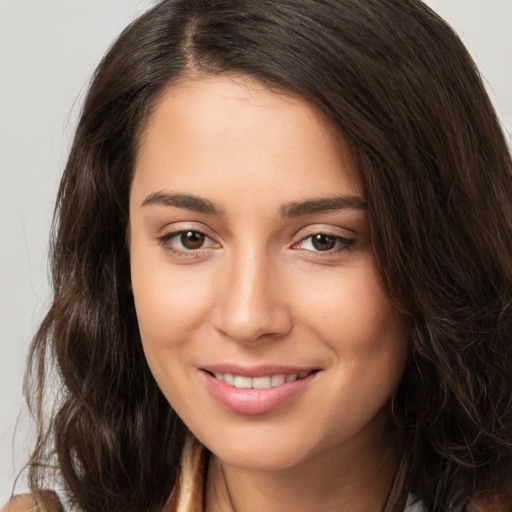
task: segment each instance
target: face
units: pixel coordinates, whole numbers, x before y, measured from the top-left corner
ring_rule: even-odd
[[[374,264],[363,188],[351,156],[338,133],[311,104],[289,93],[272,91],[251,80],[229,75],[183,81],[167,89],[152,114],[142,137],[130,195],[130,251],[133,292],[143,346],[151,371],[171,405],[198,439],[227,464],[254,468],[286,468],[336,450],[348,450],[366,443],[387,422],[386,406],[400,378],[406,357],[406,344],[400,323],[383,290]]]

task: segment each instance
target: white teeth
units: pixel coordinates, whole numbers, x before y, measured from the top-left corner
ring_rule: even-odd
[[[214,373],[215,378],[220,381],[222,381],[231,386],[242,389],[248,389],[252,388],[257,389],[267,389],[271,387],[275,387],[280,386],[286,383],[292,382],[310,375],[310,371],[305,371],[303,372],[285,375],[284,374],[278,375],[256,377],[252,378],[250,377],[231,374]]]
[[[231,374],[224,374],[224,380],[228,385],[233,386],[234,386],[234,376]]]
[[[258,389],[263,389],[270,388],[271,386],[271,377],[266,376],[264,377],[256,377],[252,379],[252,387]]]
[[[243,376],[235,376],[234,379],[234,385],[237,389],[238,388],[248,389],[253,387],[252,384],[252,378]]]
[[[271,383],[272,387],[275,387],[281,385],[285,383],[285,375],[273,375],[271,379]]]

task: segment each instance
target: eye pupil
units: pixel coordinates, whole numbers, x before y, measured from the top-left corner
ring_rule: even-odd
[[[335,237],[330,235],[320,233],[312,236],[312,244],[317,250],[322,251],[333,249],[336,243]]]
[[[199,232],[193,231],[187,231],[182,233],[180,237],[180,241],[185,248],[190,249],[196,249],[200,248],[204,244],[205,236],[204,234]]]

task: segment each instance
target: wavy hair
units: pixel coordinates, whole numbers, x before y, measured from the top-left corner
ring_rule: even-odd
[[[392,401],[395,420],[405,434],[404,454],[385,508],[387,512],[402,510],[410,493],[422,500],[425,512],[462,510],[473,498],[487,498],[509,487],[512,471],[512,165],[506,141],[474,63],[453,30],[419,0],[163,0],[129,26],[114,43],[94,73],[59,190],[51,246],[53,302],[32,343],[25,390],[38,422],[39,436],[28,469],[33,493],[42,487],[50,467],[55,467],[73,507],[82,511],[158,511],[171,490],[187,429],[160,393],[144,359],[130,285],[129,258],[126,242],[129,191],[140,133],[159,96],[180,77],[192,74],[238,73],[270,86],[294,91],[321,109],[337,126],[351,148],[365,185],[376,265],[389,296],[409,325],[410,356],[400,386]],[[54,408],[47,418],[44,403],[52,366],[60,379]]]

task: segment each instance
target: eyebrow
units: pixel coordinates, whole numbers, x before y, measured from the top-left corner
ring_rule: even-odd
[[[302,215],[323,212],[346,210],[367,210],[367,204],[366,200],[359,196],[350,196],[344,195],[328,198],[322,198],[304,201],[305,202],[293,202],[285,204],[281,209],[281,217],[296,217]]]
[[[368,207],[366,200],[359,196],[350,196],[345,195],[328,198],[322,198],[309,200],[301,202],[293,202],[287,203],[281,207],[280,212],[281,216],[285,218],[294,217],[314,213],[345,210],[364,210]],[[165,193],[160,191],[149,195],[143,202],[141,206],[160,205],[177,207],[199,212],[221,216],[225,213],[216,207],[211,201],[194,195]]]
[[[186,209],[203,213],[207,213],[217,215],[223,215],[223,211],[216,208],[212,202],[199,196],[184,194],[173,194],[161,192],[157,192],[150,195],[142,202],[141,206],[157,205],[172,206]]]

